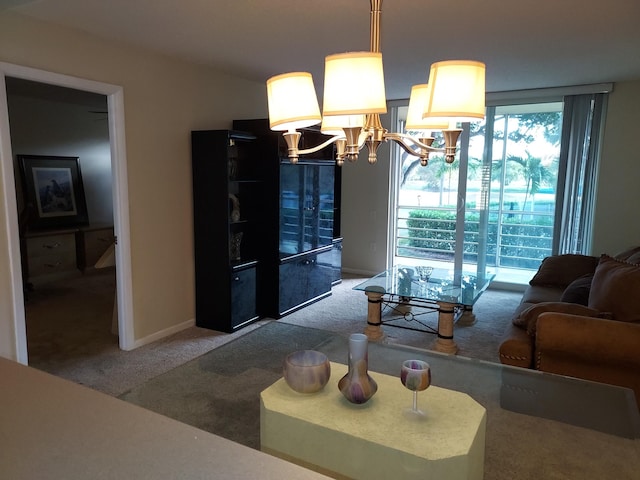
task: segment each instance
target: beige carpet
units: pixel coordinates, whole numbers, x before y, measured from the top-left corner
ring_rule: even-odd
[[[592,418],[588,413],[598,414],[597,404],[583,398],[583,389],[571,390],[548,379],[551,385],[528,381],[524,384],[517,372],[506,372],[487,363],[471,360],[451,361],[451,356],[403,346],[389,346],[373,343],[368,346],[369,365],[373,376],[382,373],[398,377],[400,364],[408,358],[424,359],[432,365],[434,385],[455,390],[461,388],[487,409],[484,480],[632,479],[640,466],[639,441],[608,434],[595,429],[624,423],[624,416],[609,418],[609,422],[592,422],[592,429],[553,420],[547,414],[554,411],[562,411],[561,417],[585,425],[581,417]],[[120,396],[124,400],[254,448],[260,447],[260,412],[259,393],[281,377],[282,359],[291,351],[310,349],[325,352],[331,361],[345,363],[348,356],[348,337],[323,330],[277,322],[271,322],[256,330],[153,379]],[[613,408],[622,411],[628,405],[626,397],[614,395],[607,397]],[[565,395],[561,398],[549,397],[549,392],[554,388],[564,388]],[[561,408],[540,408],[535,402],[550,402]],[[421,401],[424,408],[428,409],[428,390]],[[523,408],[538,412],[536,416],[521,413]],[[411,396],[407,390],[406,401],[409,407]],[[353,409],[360,414],[365,405]],[[575,411],[580,411],[579,417],[573,419]],[[332,393],[340,399],[338,391]]]
[[[459,347],[458,355],[499,363],[498,348],[502,337],[522,294],[510,291],[489,290],[482,294],[473,309],[477,322],[469,327],[455,323],[454,338]],[[343,334],[362,332],[366,326],[367,316],[367,298],[364,292],[352,289],[364,278],[345,275],[341,284],[333,289],[332,296],[315,303],[290,315],[283,317],[280,321],[297,325],[317,328]],[[432,349],[436,335],[407,329],[412,328],[425,329],[418,321],[437,329],[437,312],[425,313],[425,309],[415,308],[407,317],[409,321],[400,320],[392,322],[398,327],[393,327],[387,324],[382,327],[385,334],[384,342],[428,349]],[[383,310],[383,323],[399,316],[390,305],[384,305]]]
[[[174,335],[131,351],[123,351],[118,348],[117,337],[111,333],[111,324],[115,278],[114,269],[95,270],[87,275],[40,286],[28,295],[26,306],[29,364],[34,367],[112,395],[118,395],[154,377],[205,353],[274,319],[265,319],[232,334],[228,334],[200,328],[194,326]],[[362,332],[366,325],[367,300],[363,292],[351,289],[364,278],[346,275],[342,283],[332,288],[332,295],[276,321],[322,329],[342,334]],[[456,326],[454,334],[460,349],[459,355],[498,362],[497,351],[501,336],[520,297],[518,293],[489,290],[483,294],[474,308],[478,323],[469,327]],[[384,326],[385,342],[401,344],[429,349],[435,339],[435,335]],[[426,322],[436,327],[438,321],[433,313]]]
[[[213,363],[218,367],[234,365],[233,356],[240,353],[234,349],[216,348],[236,339],[245,339],[245,334],[269,323],[293,324],[342,334],[363,331],[366,319],[366,297],[362,292],[352,291],[353,284],[361,279],[345,279],[342,284],[334,288],[332,296],[277,321],[266,319],[233,334],[226,334],[194,327],[162,340],[129,352],[119,351],[116,337],[110,334],[114,281],[113,272],[101,272],[36,289],[30,294],[27,309],[28,346],[32,366],[122,398],[150,401],[168,398],[167,387],[154,394],[153,386],[177,375],[185,382],[184,368],[201,365],[207,353],[222,355],[226,361]],[[493,407],[486,426],[491,433],[486,446],[485,480],[632,479],[639,478],[640,442],[511,412]],[[455,326],[455,338],[460,348],[460,355],[496,362],[500,337],[521,295],[509,292],[487,291],[473,308],[479,321],[470,327]],[[233,393],[243,388],[239,377],[236,383],[231,382],[223,398],[232,414],[213,417],[209,421],[212,427],[229,429],[228,435],[240,440],[256,433],[251,423],[245,417],[249,403],[257,398],[244,399],[241,393],[235,398]],[[434,335],[384,326],[387,336],[386,342],[428,348],[434,340]],[[250,370],[256,382],[271,382],[279,375],[271,371],[270,376]],[[206,409],[212,400],[194,395],[195,404],[184,408]],[[281,348],[295,348],[295,341],[291,341]],[[187,415],[192,411],[180,409],[180,415]],[[229,422],[219,420],[229,418]]]
[[[227,334],[196,327],[189,328],[171,336],[131,351],[124,351],[119,349],[117,336],[111,333],[112,312],[115,289],[115,272],[112,268],[94,271],[86,275],[39,286],[29,293],[26,305],[27,344],[30,366],[90,387],[111,395],[118,395],[150,379],[199,356],[259,326],[253,325],[237,333]]]

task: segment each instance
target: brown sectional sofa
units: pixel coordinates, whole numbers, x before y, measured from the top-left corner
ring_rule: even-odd
[[[570,254],[547,257],[531,280],[505,334],[499,350],[501,363],[628,387],[634,390],[640,409],[640,246],[621,253],[613,257],[606,255],[599,257]]]

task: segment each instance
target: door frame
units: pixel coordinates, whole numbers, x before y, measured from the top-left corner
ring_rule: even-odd
[[[131,254],[130,241],[128,185],[125,134],[123,88],[119,86],[2,62],[0,62],[0,155],[1,187],[4,193],[3,203],[5,209],[9,265],[12,288],[12,292],[9,296],[13,306],[12,315],[16,360],[21,363],[28,364],[28,358],[22,272],[20,257],[20,246],[13,156],[11,144],[5,77],[12,77],[81,90],[107,96],[109,135],[113,188],[114,232],[117,238],[116,259],[116,286],[119,346],[123,351],[135,348],[132,294]]]

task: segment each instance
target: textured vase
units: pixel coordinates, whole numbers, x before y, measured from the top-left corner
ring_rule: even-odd
[[[356,404],[362,404],[368,401],[377,391],[377,384],[373,378],[368,374],[368,337],[364,334],[351,334],[349,338],[349,347],[348,370],[347,374],[339,380],[338,385],[339,390],[349,402]]]
[[[301,393],[315,393],[323,389],[329,380],[331,370],[330,363],[326,355],[318,351],[310,350],[301,350],[290,354],[284,359],[283,374],[284,378],[289,387],[295,391]]]

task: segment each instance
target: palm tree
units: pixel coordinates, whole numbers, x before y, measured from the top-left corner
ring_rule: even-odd
[[[529,195],[533,198],[543,185],[548,185],[552,183],[554,179],[553,173],[542,164],[541,158],[531,156],[527,150],[525,158],[513,155],[508,155],[506,160],[519,164],[526,181],[526,185],[525,196],[522,210],[525,211]],[[533,209],[533,202],[531,206]]]

